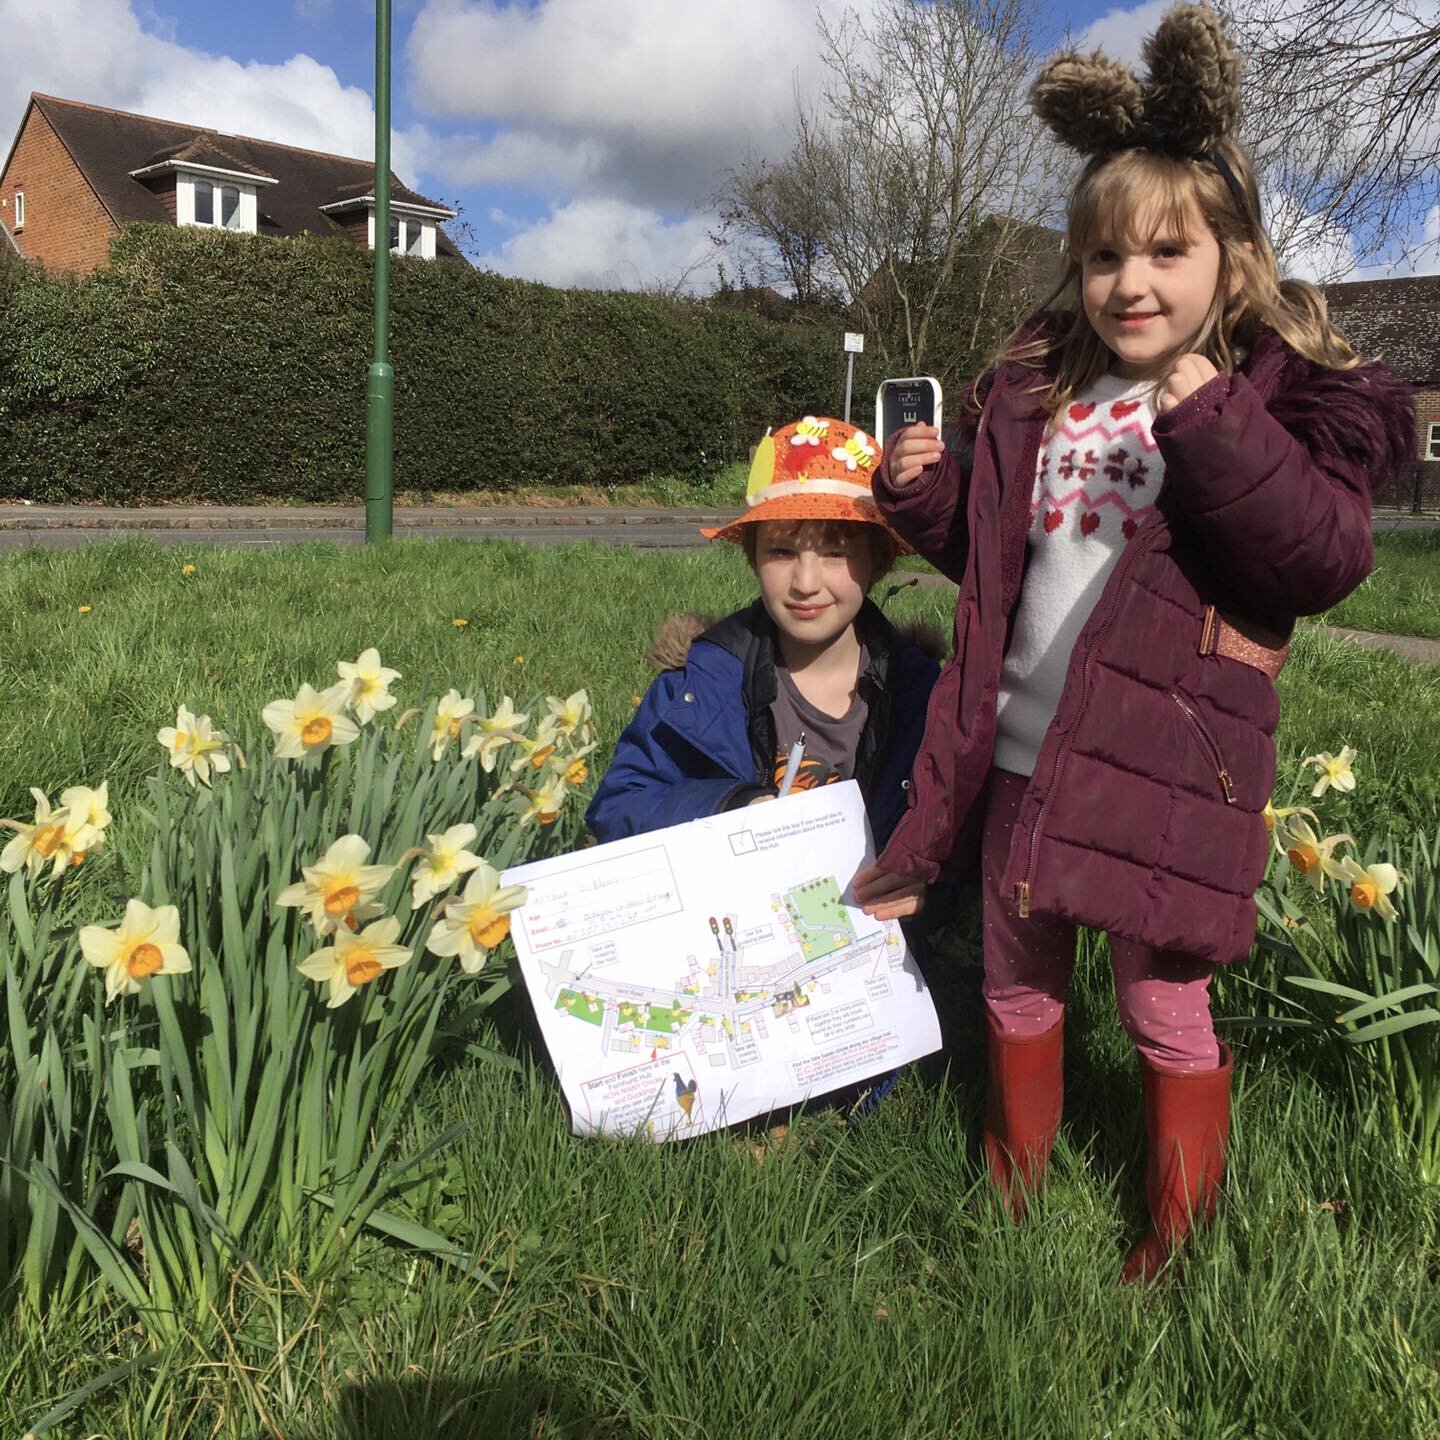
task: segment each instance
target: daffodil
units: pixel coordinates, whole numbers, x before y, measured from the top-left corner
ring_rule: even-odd
[[[562,810],[569,788],[563,775],[552,774],[537,790],[524,792],[528,799],[519,812],[519,823],[523,825],[534,819],[543,827],[554,823]]]
[[[533,738],[521,735],[515,739],[516,753],[509,764],[512,773],[528,766],[539,771],[556,751],[558,742],[554,728],[554,716],[547,715],[537,726]]]
[[[359,729],[355,722],[343,713],[351,686],[342,682],[317,693],[309,684],[302,684],[294,699],[272,701],[261,711],[264,722],[276,734],[275,755],[279,758],[298,758],[321,753],[331,745],[349,744],[358,737]]]
[[[62,791],[60,799],[67,816],[64,843],[69,848],[71,864],[80,864],[88,852],[101,848],[104,842],[104,833],[113,819],[108,807],[108,781],[103,781],[99,787],[73,786]]]
[[[523,737],[520,732],[529,721],[528,712],[516,712],[511,696],[505,695],[494,713],[487,717],[478,717],[476,722],[478,730],[466,744],[462,753],[465,758],[478,756],[485,773],[493,772],[499,751]]]
[[[483,968],[490,950],[501,943],[510,931],[510,912],[524,904],[527,892],[523,886],[500,886],[498,871],[483,861],[469,878],[462,896],[447,903],[443,917],[432,929],[426,947],[433,954],[444,957],[455,956],[467,974],[476,974]]]
[[[349,1000],[360,988],[376,979],[385,971],[405,964],[411,957],[411,948],[394,943],[400,931],[400,921],[394,917],[386,917],[375,921],[357,933],[344,929],[337,931],[334,945],[319,949],[298,964],[297,970],[307,978],[329,986],[327,1008],[335,1008]]]
[[[1352,907],[1359,913],[1375,912],[1388,921],[1395,921],[1399,915],[1389,898],[1403,878],[1392,864],[1378,863],[1363,867],[1351,857],[1343,857],[1337,867],[1338,877],[1349,886],[1349,896]]]
[[[1355,778],[1351,766],[1359,752],[1353,748],[1345,745],[1338,756],[1333,756],[1328,752],[1321,752],[1305,758],[1300,764],[1316,766],[1319,775],[1312,792],[1312,798],[1321,798],[1330,787],[1346,793],[1355,789]]]
[[[578,731],[588,729],[591,716],[591,704],[586,691],[582,689],[562,700],[554,696],[547,697],[547,704],[555,735],[561,739],[568,739]]]
[[[464,725],[470,720],[474,713],[474,703],[471,698],[462,696],[452,687],[440,701],[432,726],[430,740],[432,759],[439,761],[451,741],[459,739]]]
[[[177,710],[176,725],[161,728],[156,735],[157,741],[168,749],[170,767],[181,770],[191,785],[209,784],[212,770],[215,774],[227,773],[231,767],[230,759],[224,750],[230,739],[224,732],[214,728],[208,715],[195,716],[182,704]]]
[[[460,877],[486,863],[467,848],[477,839],[478,830],[473,824],[465,823],[449,827],[443,834],[428,834],[429,848],[420,852],[412,883],[412,903],[417,908],[457,883]]]
[[[28,824],[11,820],[0,822],[4,826],[17,832],[0,853],[0,870],[16,874],[23,866],[32,878],[51,863],[53,876],[60,874],[70,862],[71,853],[65,839],[70,817],[64,808],[53,810],[44,792],[32,786],[31,793],[36,803],[33,823]]]
[[[378,713],[392,708],[397,702],[388,687],[401,676],[399,671],[382,666],[377,648],[371,647],[363,651],[354,662],[337,662],[338,675],[348,686],[347,702],[361,725],[367,724]]]
[[[1351,835],[1342,833],[1320,838],[1307,821],[1293,814],[1279,822],[1276,833],[1277,841],[1296,873],[1301,874],[1316,892],[1322,891],[1325,879],[1339,877],[1339,864],[1333,853],[1339,845],[1356,843]]]
[[[318,934],[326,935],[369,918],[368,904],[394,873],[394,866],[365,864],[370,848],[364,838],[356,834],[349,834],[335,841],[321,860],[311,866],[302,867],[303,881],[288,886],[275,898],[278,905],[299,907],[308,915]]]
[[[107,1005],[120,995],[138,993],[143,983],[155,974],[175,974],[189,972],[192,967],[190,957],[179,941],[179,913],[176,906],[168,905],[153,908],[134,898],[127,901],[122,922],[113,929],[96,925],[83,926],[78,935],[83,958],[90,964],[105,970],[106,996]]]
[[[577,787],[587,782],[589,772],[585,757],[597,747],[597,742],[592,742],[582,747],[551,758],[553,767],[562,776],[569,787]]]
[[[1274,836],[1277,846],[1283,854],[1284,847],[1281,841],[1283,830],[1283,822],[1293,815],[1306,815],[1312,820],[1317,820],[1316,813],[1307,806],[1276,807],[1268,800],[1261,814],[1267,830]]]

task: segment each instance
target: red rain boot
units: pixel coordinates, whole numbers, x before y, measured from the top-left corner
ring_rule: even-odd
[[[1060,1123],[1063,1095],[1063,1019],[1039,1035],[1019,1037],[1004,1034],[994,1016],[987,1011],[989,1084],[983,1138],[992,1178],[1015,1222],[1025,1218],[1027,1194],[1036,1191],[1043,1182],[1046,1166]]]
[[[1146,1177],[1151,1224],[1145,1235],[1129,1256],[1122,1275],[1123,1283],[1151,1282],[1184,1241],[1193,1224],[1212,1220],[1224,1171],[1229,1125],[1232,1055],[1227,1045],[1220,1043],[1220,1067],[1205,1072],[1162,1070],[1140,1057],[1141,1075],[1148,1145]]]

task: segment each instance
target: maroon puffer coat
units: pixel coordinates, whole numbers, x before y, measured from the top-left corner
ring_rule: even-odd
[[[1220,375],[1156,421],[1153,434],[1167,467],[1158,505],[1122,554],[1072,653],[1064,689],[1015,825],[1006,879],[1025,911],[1047,912],[1147,944],[1226,964],[1247,955],[1255,929],[1254,894],[1264,870],[1268,839],[1261,813],[1274,785],[1277,696],[1268,674],[1240,661],[1201,650],[1207,608],[1286,640],[1298,615],[1323,612],[1360,584],[1372,566],[1369,489],[1408,462],[1415,443],[1410,390],[1375,364],[1338,372],[1316,366],[1266,334],[1239,373]],[[1006,638],[1025,563],[1029,506],[1046,416],[1036,401],[1037,372],[1011,363],[981,382],[981,411],[963,417],[948,436],[946,457],[901,489],[888,480],[889,446],[874,489],[888,520],[916,549],[958,584],[953,653],[932,693],[908,807],[878,862],[883,868],[930,882],[972,862],[996,732],[996,702]]]

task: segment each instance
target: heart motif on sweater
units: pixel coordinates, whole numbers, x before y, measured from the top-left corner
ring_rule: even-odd
[[[1047,512],[1044,518],[1043,525],[1046,533],[1053,533],[1063,522],[1063,512],[1056,509]]]
[[[1085,420],[1093,413],[1096,407],[1094,403],[1076,403],[1069,406],[1068,411],[1069,418],[1073,421],[1078,422]]]
[[[1128,540],[1134,536],[1138,527],[1136,520],[1132,517],[1125,520],[1122,526],[1122,532],[1125,539]]]
[[[1116,419],[1122,419],[1140,409],[1140,401],[1135,400],[1120,402],[1114,402],[1110,408],[1111,416]]]
[[[1098,513],[1091,511],[1082,516],[1079,523],[1081,534],[1087,536],[1098,530],[1100,519]]]

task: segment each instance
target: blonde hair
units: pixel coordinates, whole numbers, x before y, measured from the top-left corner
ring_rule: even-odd
[[[1068,206],[1068,271],[1043,308],[1058,311],[1057,323],[1044,337],[1011,345],[1000,358],[1054,372],[1042,402],[1053,417],[1108,370],[1114,357],[1087,319],[1079,299],[1083,255],[1100,243],[1120,240],[1133,247],[1146,245],[1151,235],[1138,232],[1143,219],[1184,241],[1192,240],[1197,221],[1207,226],[1220,247],[1220,266],[1216,292],[1202,328],[1187,347],[1225,371],[1234,371],[1249,353],[1262,330],[1271,330],[1307,359],[1336,371],[1355,367],[1361,359],[1329,323],[1325,297],[1313,284],[1282,279],[1261,218],[1261,206],[1252,163],[1240,144],[1227,137],[1213,147],[1232,172],[1245,203],[1243,212],[1223,175],[1212,161],[1136,147],[1091,158],[1082,172]]]

